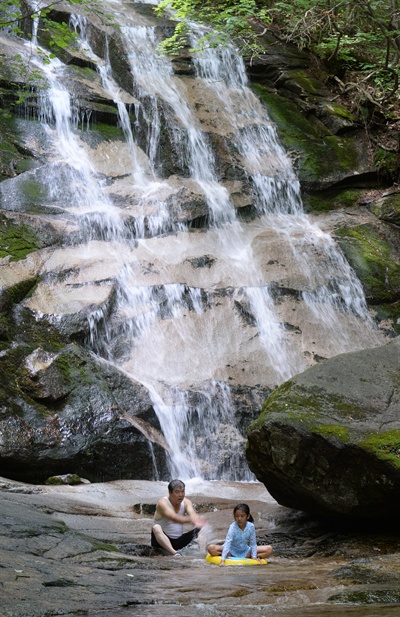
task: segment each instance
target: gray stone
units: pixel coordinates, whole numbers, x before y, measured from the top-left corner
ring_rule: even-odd
[[[280,504],[321,515],[367,518],[393,518],[399,516],[400,510],[400,336],[392,342],[377,348],[342,355],[326,360],[294,377],[279,388],[266,400],[261,417],[249,427],[247,456],[251,469]]]
[[[120,617],[137,614],[153,617],[161,612],[167,617],[202,617],[206,614],[222,614],[227,617],[254,612],[254,606],[262,615],[276,611],[284,617],[329,614],[334,603],[341,615],[348,611],[342,603],[350,603],[351,616],[359,617],[384,611],[382,600],[391,604],[385,609],[394,615],[398,614],[399,563],[398,536],[390,528],[351,529],[330,527],[314,519],[278,506],[260,483],[205,483],[186,493],[209,523],[200,534],[200,544],[183,550],[183,557],[179,559],[165,557],[150,547],[151,514],[132,512],[132,503],[154,504],[166,491],[166,483],[122,481],[75,487],[36,487],[37,493],[29,492],[30,486],[0,479],[0,585],[1,613],[8,617],[42,617],[51,615],[103,617],[109,615]],[[205,563],[206,541],[214,537],[224,539],[231,520],[234,505],[243,500],[251,506],[259,543],[272,543],[274,552],[267,566],[246,568],[218,567]]]

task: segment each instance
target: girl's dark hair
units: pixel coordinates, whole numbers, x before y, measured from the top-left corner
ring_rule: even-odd
[[[249,506],[246,504],[243,503],[236,505],[233,511],[234,515],[238,510],[242,510],[248,517],[249,522],[255,523],[254,522],[254,520],[250,512]]]

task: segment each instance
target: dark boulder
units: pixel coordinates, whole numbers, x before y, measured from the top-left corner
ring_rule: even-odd
[[[44,482],[50,475],[73,474],[87,478],[92,481],[122,478],[141,479],[158,478],[166,468],[166,443],[159,430],[159,426],[148,391],[144,386],[130,379],[113,366],[95,359],[93,355],[71,343],[58,351],[39,348],[32,350],[26,345],[17,347],[0,357],[0,367],[4,380],[0,393],[0,475],[29,482]]]

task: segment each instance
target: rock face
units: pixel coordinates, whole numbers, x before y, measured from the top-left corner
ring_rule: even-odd
[[[69,472],[84,476],[91,480],[105,480],[140,476],[144,479],[162,474],[166,467],[167,445],[161,433],[147,389],[122,374],[115,368],[99,361],[76,345],[69,344],[56,353],[45,352],[40,347],[26,356],[26,349],[17,348],[0,358],[1,371],[4,381],[1,396],[0,432],[1,436],[0,461],[1,472],[9,477],[26,479],[32,482],[43,482],[51,475]],[[21,394],[19,398],[15,397],[15,382]],[[19,369],[14,374],[14,366],[19,363]]]
[[[186,48],[176,60],[159,59],[156,43],[172,31],[173,22],[155,17],[153,4],[113,1],[108,8],[122,24],[117,28],[103,15],[71,14],[72,7],[54,7],[50,17],[75,29],[78,38],[68,49],[51,47],[58,60],[42,64],[40,53],[2,32],[0,53],[8,60],[1,65],[0,250],[0,472],[18,479],[43,482],[48,476],[73,473],[92,480],[116,478],[164,478],[171,471],[215,479],[244,479],[248,471],[244,455],[245,429],[260,412],[263,400],[278,384],[323,358],[381,343],[398,330],[398,221],[392,208],[359,207],[357,194],[347,195],[343,187],[356,182],[360,190],[379,179],[357,125],[340,107],[329,105],[330,92],[308,74],[310,57],[265,36],[266,55],[248,68],[252,84],[246,82],[240,59],[233,55],[224,66],[218,57],[194,58]],[[369,268],[357,268],[376,314],[370,314],[359,281],[330,236],[335,232],[353,266],[366,264],[366,244],[349,237],[355,226],[374,231],[379,259],[371,284]],[[45,48],[49,46],[49,31],[39,23],[38,42]],[[35,72],[19,70],[24,57],[29,68],[34,56]],[[310,215],[304,215],[298,176]],[[28,37],[32,23],[27,20],[22,26]],[[373,329],[373,317],[385,327]],[[21,104],[19,89],[28,93]],[[280,146],[276,130],[290,155]]]
[[[400,510],[400,337],[383,347],[338,356],[323,362],[296,376],[276,390],[266,401],[260,418],[249,427],[247,455],[251,468],[280,504],[321,515],[369,518],[397,518]]]
[[[320,72],[317,79],[311,67],[312,63],[310,56],[303,51],[299,51],[295,46],[284,44],[268,32],[262,36],[266,54],[253,60],[248,68],[249,75],[256,90],[266,103],[271,117],[277,124],[279,135],[288,150],[295,160],[295,165],[305,193],[311,194],[334,187],[339,183],[345,182],[347,186],[360,186],[376,173],[373,157],[367,138],[360,129],[353,114],[334,99],[325,84],[328,76]]]

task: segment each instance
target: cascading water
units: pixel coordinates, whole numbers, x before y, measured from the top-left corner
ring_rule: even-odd
[[[337,319],[337,310],[347,312],[360,338],[361,348],[365,340],[366,323],[371,344],[377,340],[360,283],[329,235],[325,233],[304,214],[300,193],[300,187],[289,160],[277,140],[266,111],[247,86],[247,79],[243,60],[235,54],[233,47],[216,52],[208,49],[197,56],[195,62],[198,74],[221,101],[225,120],[231,127],[234,143],[243,157],[244,166],[252,181],[255,196],[254,205],[261,216],[264,226],[280,237],[302,269],[310,291],[303,291],[302,296],[310,311],[321,327],[337,340],[336,353],[353,350],[354,340],[349,343],[349,331],[344,331]],[[192,37],[193,48],[198,45],[198,37]],[[316,262],[313,255],[324,256]]]
[[[98,309],[89,314],[89,347],[148,388],[163,432],[171,452],[170,474],[184,478],[202,476],[208,479],[251,480],[244,457],[244,439],[237,426],[238,411],[232,401],[233,388],[277,385],[309,365],[303,351],[319,329],[319,337],[328,337],[330,355],[371,345],[374,333],[360,285],[330,237],[303,214],[297,178],[263,106],[247,87],[244,65],[233,49],[203,52],[194,59],[198,77],[190,82],[177,78],[169,59],[158,57],[156,31],[153,26],[135,22],[136,14],[128,12],[118,0],[112,3],[132,75],[132,95],[128,101],[122,97],[109,60],[107,43],[103,60],[92,51],[84,19],[73,15],[71,22],[80,38],[81,53],[97,65],[102,85],[117,107],[130,168],[130,176],[107,184],[77,137],[78,107],[62,84],[63,68],[59,61],[43,66],[50,88],[41,98],[40,117],[45,125],[55,152],[47,184],[56,203],[59,191],[68,189],[69,213],[77,217],[81,230],[78,235],[89,252],[99,239],[105,245],[117,276],[115,310]],[[234,182],[221,181],[212,133],[203,130],[198,111],[206,103],[219,109],[220,130],[243,168],[254,214],[250,221],[241,222],[236,214]],[[183,194],[193,195],[207,211],[208,229],[192,229],[185,223]],[[160,143],[168,136],[182,179],[165,172]],[[299,326],[288,328],[290,311],[299,311]],[[279,289],[292,288],[294,300],[281,300]],[[136,111],[134,124],[127,110],[127,104]],[[128,196],[121,205],[117,198],[123,189]],[[298,280],[294,285],[291,270],[296,270]],[[267,259],[272,246],[275,259]]]
[[[77,127],[80,118],[78,107],[74,105],[67,88],[63,85],[58,76],[63,73],[64,67],[60,60],[48,58],[44,63],[41,58],[34,60],[44,73],[49,83],[49,88],[39,94],[39,118],[49,135],[54,149],[54,159],[48,170],[46,181],[51,201],[67,203],[70,212],[79,218],[81,227],[89,238],[93,237],[93,232],[105,240],[112,240],[121,236],[122,228],[120,217],[102,188],[101,181],[88,156],[72,129]]]

